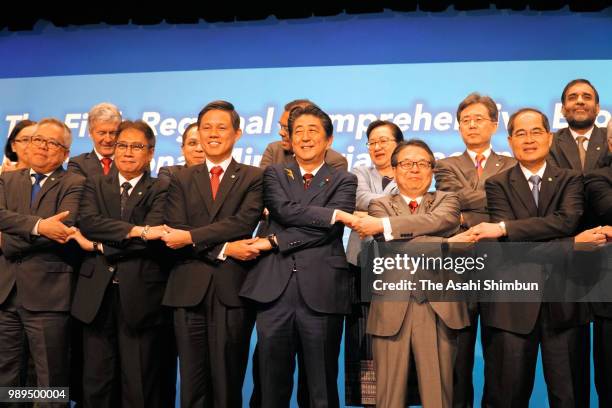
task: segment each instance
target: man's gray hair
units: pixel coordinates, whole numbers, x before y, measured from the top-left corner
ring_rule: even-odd
[[[67,149],[71,149],[70,148],[72,141],[72,137],[70,128],[66,124],[60,120],[55,118],[49,117],[51,118],[45,118],[39,121],[35,126],[36,126],[34,130],[34,136],[38,132],[38,128],[42,125],[48,124],[52,124],[63,129],[64,133],[63,136],[64,144]]]
[[[106,102],[102,102],[92,107],[88,115],[88,126],[90,130],[95,122],[115,122],[118,124],[122,121],[122,117],[120,112],[118,108],[113,104]]]

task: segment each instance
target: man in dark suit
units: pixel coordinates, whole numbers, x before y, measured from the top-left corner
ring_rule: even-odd
[[[461,229],[464,231],[480,223],[490,221],[486,207],[485,180],[512,167],[516,162],[513,158],[497,154],[492,150],[491,139],[498,129],[498,109],[496,103],[488,96],[472,93],[460,103],[456,113],[461,136],[467,148],[461,156],[448,157],[437,161],[435,170],[436,190],[456,192],[458,194],[461,210]],[[461,331],[457,337],[457,357],[455,363],[455,385],[453,391],[453,407],[473,407],[474,390],[472,380],[475,347],[478,325],[478,305],[474,303],[469,305],[471,320],[471,325]]]
[[[117,172],[89,178],[85,187],[80,213],[80,231],[72,236],[88,254],[81,267],[72,307],[72,314],[83,323],[83,349],[84,353],[83,382],[83,406],[88,407],[113,407],[117,406],[164,407],[175,403],[162,398],[170,393],[164,391],[163,355],[167,352],[165,339],[171,334],[168,310],[163,309],[161,304],[168,272],[163,266],[164,249],[163,242],[157,241],[166,231],[162,224],[165,204],[165,183],[152,179],[146,171],[154,153],[155,137],[151,128],[142,121],[124,121],[119,127],[114,156]]]
[[[200,141],[198,127],[197,123],[191,123],[185,130],[182,135],[182,141],[181,148],[185,163],[181,165],[164,166],[159,169],[157,177],[160,179],[170,181],[171,177],[176,174],[181,170],[187,167],[203,163],[205,160],[205,155],[203,147]]]
[[[244,297],[257,302],[257,318],[259,370],[263,407],[285,407],[289,405],[296,354],[303,354],[302,358],[311,407],[337,407],[339,403],[337,388],[338,359],[344,313],[350,312],[349,283],[349,272],[342,241],[341,212],[352,213],[355,207],[356,177],[344,171],[335,169],[324,162],[326,152],[333,140],[333,128],[330,117],[317,106],[295,107],[287,121],[296,162],[269,166],[264,172],[264,202],[270,213],[269,236],[260,238],[252,245],[267,253],[249,273],[240,293]]]
[[[109,103],[103,102],[92,107],[88,115],[88,130],[94,146],[92,151],[70,158],[68,165],[68,171],[74,172],[85,177],[90,177],[96,175],[108,175],[114,168],[113,162],[114,158],[114,145],[117,135],[117,129],[122,119],[119,109],[114,105]]]
[[[166,222],[173,230],[162,238],[168,247],[176,250],[176,264],[171,271],[163,303],[174,308],[174,325],[179,354],[181,381],[181,407],[199,406],[242,407],[242,387],[247,364],[250,341],[255,315],[237,295],[249,268],[248,261],[256,257],[260,251],[250,245],[252,235],[263,209],[262,188],[262,171],[258,168],[237,163],[232,157],[233,146],[241,135],[239,116],[230,102],[214,101],[205,106],[198,116],[198,126],[206,157],[206,163],[186,168],[172,178],[167,197]]]
[[[485,361],[485,385],[482,405],[488,407],[513,406],[528,407],[534,380],[538,350],[540,346],[550,407],[581,407],[589,405],[589,315],[587,305],[578,303],[515,303],[481,303],[481,318],[483,326],[483,345]],[[576,171],[555,167],[546,161],[552,141],[548,120],[540,111],[528,108],[519,110],[510,117],[508,125],[508,141],[519,164],[487,180],[485,187],[491,222],[479,224],[467,231],[477,239],[498,238],[512,242],[545,241],[573,237],[583,212],[583,176]]]
[[[4,173],[0,179],[0,206],[9,223],[14,213],[13,228],[2,228],[1,241],[2,251],[7,261],[6,268],[0,269],[0,386],[18,386],[23,339],[26,338],[35,364],[38,386],[60,386],[65,387],[69,385],[69,314],[75,263],[74,256],[75,249],[65,243],[74,230],[70,228],[76,220],[85,179],[78,175],[66,173],[61,165],[68,156],[71,143],[71,134],[65,124],[56,119],[48,118],[40,121],[37,125],[29,147],[30,169]]]
[[[604,129],[594,125],[600,109],[598,92],[587,79],[576,79],[569,82],[563,90],[561,98],[563,114],[568,123],[568,127],[556,131],[548,160],[557,167],[577,170],[582,173],[599,167],[598,163],[607,153],[606,133]]]
[[[279,134],[281,137],[281,141],[273,142],[266,147],[259,165],[259,167],[263,169],[272,164],[286,164],[293,161],[294,153],[292,149],[288,127],[288,120],[291,110],[296,107],[304,107],[308,105],[316,105],[308,99],[297,99],[285,104],[284,111],[279,120]],[[345,157],[331,148],[326,151],[325,158],[325,162],[335,168],[342,170],[348,170],[348,163]]]

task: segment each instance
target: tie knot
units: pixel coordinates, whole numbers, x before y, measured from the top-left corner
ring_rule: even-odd
[[[577,143],[581,144],[585,142],[587,140],[588,140],[586,136],[577,136],[576,139]]]
[[[223,168],[220,166],[215,166],[210,169],[210,173],[213,175],[220,176],[223,172]]]
[[[309,173],[305,173],[303,176],[303,178],[306,183],[310,182],[314,176],[312,175],[314,174]]]
[[[529,177],[529,181],[535,186],[537,186],[539,185],[541,181],[541,177],[538,175],[533,175]]]
[[[131,183],[130,183],[126,181],[127,182],[125,182],[120,186],[122,187],[124,192],[125,192],[129,191],[132,187]]]
[[[47,175],[46,174],[36,173],[32,175],[34,177],[35,181],[36,184],[40,184],[41,181],[47,177]]]
[[[112,159],[108,157],[103,157],[101,160],[101,161],[105,167],[110,166],[111,162],[112,164]]]
[[[476,163],[479,165],[481,165],[484,160],[485,160],[485,156],[482,154],[477,154],[476,157]]]
[[[412,214],[413,213],[414,213],[418,207],[419,204],[418,203],[416,200],[412,200],[409,202],[409,206]]]

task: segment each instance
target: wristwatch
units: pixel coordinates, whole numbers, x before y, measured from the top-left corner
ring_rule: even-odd
[[[271,234],[267,236],[267,238],[270,243],[273,250],[277,250],[279,247],[275,239],[276,237],[276,235],[275,234]]]
[[[95,241],[92,243],[93,251],[94,252],[101,252],[100,248],[99,247],[100,243]]]
[[[498,223],[498,225],[502,231],[502,236],[507,236],[506,226],[504,221],[502,221]]]

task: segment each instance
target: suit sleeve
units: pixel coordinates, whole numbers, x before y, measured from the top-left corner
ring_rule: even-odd
[[[458,175],[454,169],[442,160],[441,160],[436,163],[435,171],[436,190],[452,192],[458,194],[458,197],[461,211],[477,210],[479,209],[484,210],[486,203],[486,195],[485,191],[475,190],[461,182]]]
[[[447,235],[451,232],[455,232],[459,226],[459,219],[460,215],[459,206],[459,201],[457,195],[453,193],[449,193],[444,195],[439,203],[433,211],[425,214],[419,214],[407,216],[389,216],[381,200],[374,200],[370,205],[369,211],[370,215],[381,218],[384,217],[389,217],[393,237],[396,239],[404,239],[413,238],[418,236],[437,235]]]
[[[20,236],[3,234],[2,239],[2,249],[4,254],[9,257],[11,256],[22,255],[62,245],[43,236],[30,236],[26,240]],[[85,179],[82,177],[73,177],[66,188],[65,192],[59,200],[55,213],[60,213],[66,211],[70,212],[67,218],[63,220],[64,224],[70,227],[74,226],[78,217],[80,201],[81,201]],[[68,175],[63,177],[69,177]]]
[[[612,224],[612,175],[607,177],[602,173],[605,171],[612,173],[612,168],[606,168],[585,176],[586,181],[585,182],[587,201],[591,209],[597,218],[602,220],[602,223],[608,225]]]
[[[311,220],[306,222],[301,226],[292,226],[276,233],[279,249],[281,253],[285,253],[304,248],[318,246],[336,238],[338,233],[341,236],[344,226],[340,224],[329,225],[329,228],[315,228],[311,226],[313,221]],[[347,175],[345,179],[339,182],[335,191],[325,207],[315,207],[330,210],[330,219],[334,209],[338,209],[351,213],[355,210],[355,196],[357,184],[356,177],[349,173],[343,173]]]
[[[160,168],[158,172],[157,177],[159,180],[163,180],[168,183],[169,183],[172,177],[172,174],[168,167],[169,166],[164,166]]]
[[[578,174],[571,174],[560,192],[561,198],[557,209],[551,214],[541,217],[533,217],[517,220],[510,205],[509,198],[505,193],[499,181],[487,180],[485,185],[488,206],[492,222],[505,221],[508,241],[544,241],[572,236],[578,227],[583,211],[583,177]]]
[[[348,163],[345,157],[340,154],[334,150],[330,149],[326,153],[325,162],[331,166],[339,170],[348,171]]]
[[[13,234],[29,240],[33,228],[41,217],[33,215],[26,215],[11,211],[7,209],[7,196],[11,191],[7,191],[6,174],[0,176],[0,232],[2,232],[4,238],[5,234]]]
[[[68,163],[67,167],[67,171],[73,173],[86,177],[86,175],[78,161],[73,158],[71,158]]]
[[[273,144],[268,144],[262,156],[262,158],[259,164],[259,168],[264,169],[270,165],[273,164],[272,145]]]

